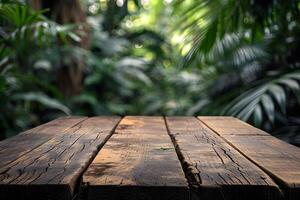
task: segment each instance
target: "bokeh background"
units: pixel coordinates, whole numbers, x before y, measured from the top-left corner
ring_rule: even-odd
[[[300,4],[298,0],[29,0],[25,1],[1,0],[0,7],[0,140],[12,136],[24,130],[64,115],[227,115],[237,117],[286,141],[300,146]]]

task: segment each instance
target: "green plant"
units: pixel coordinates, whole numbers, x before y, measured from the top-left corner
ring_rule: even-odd
[[[181,27],[180,32],[185,35],[186,41],[183,46],[191,48],[184,58],[184,65],[188,68],[196,67],[201,70],[200,74],[202,78],[202,91],[203,95],[199,95],[199,100],[188,112],[209,115],[232,115],[240,118],[266,130],[273,131],[285,126],[290,126],[289,118],[299,116],[298,110],[300,103],[298,98],[300,93],[299,82],[299,58],[296,53],[299,49],[299,35],[300,27],[298,21],[300,16],[299,5],[297,1],[241,1],[221,1],[217,0],[183,1],[174,1],[174,14],[184,16],[179,18],[177,26]]]
[[[58,40],[66,44],[68,40],[79,39],[72,31],[74,25],[59,25],[54,22],[48,20],[41,14],[45,11],[35,11],[26,5],[15,1],[8,1],[0,4],[0,22],[1,26],[0,35],[0,90],[1,114],[0,118],[1,126],[1,132],[7,136],[13,134],[17,131],[22,130],[33,124],[38,124],[42,121],[49,120],[55,116],[58,111],[66,114],[70,114],[70,110],[59,101],[60,95],[57,89],[51,85],[52,79],[47,76],[47,73],[53,73],[49,62],[42,62],[42,52],[46,52],[53,48],[57,48],[57,44]],[[49,112],[47,115],[43,117],[43,112]],[[52,117],[49,111],[52,111]],[[5,137],[1,134],[1,138]]]
[[[0,101],[1,105],[0,128],[8,136],[63,114],[90,115],[116,114],[121,115],[230,115],[238,117],[259,127],[272,132],[280,137],[286,134],[288,142],[298,141],[296,133],[300,129],[299,110],[299,75],[300,61],[298,55],[300,48],[299,3],[295,0],[270,0],[266,1],[250,0],[182,0],[164,1],[158,0],[144,1],[128,0],[80,1],[87,12],[83,14],[81,5],[76,0],[76,6],[81,12],[79,19],[73,6],[68,14],[60,16],[54,9],[60,5],[46,0],[41,7],[51,9],[47,11],[35,11],[22,1],[7,0],[0,3]],[[44,14],[63,23],[74,19],[77,22],[88,21],[90,25],[83,27],[91,31],[91,42],[88,35],[83,36],[77,25],[58,24],[46,18]],[[80,63],[80,76],[77,86],[71,84],[65,77],[71,74],[74,68],[68,68],[68,74],[63,66],[71,66]],[[61,84],[57,83],[70,84],[75,91],[83,91],[78,95],[67,98],[61,94]],[[91,49],[74,47],[82,42]],[[58,74],[61,79],[57,82]]]

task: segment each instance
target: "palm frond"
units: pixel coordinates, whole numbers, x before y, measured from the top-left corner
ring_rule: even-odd
[[[222,114],[235,116],[245,121],[251,120],[252,118],[256,126],[261,126],[261,125],[265,116],[272,125],[275,120],[276,115],[286,115],[286,110],[288,97],[295,96],[300,93],[300,70],[294,71],[269,80],[263,83],[244,92],[225,107]],[[290,93],[293,92],[293,95]],[[300,102],[297,103],[300,105]]]

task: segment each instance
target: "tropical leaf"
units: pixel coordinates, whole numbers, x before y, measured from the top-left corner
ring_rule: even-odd
[[[300,76],[300,71],[295,71],[290,73],[281,75],[281,76],[274,78],[274,77],[269,80],[264,82],[257,86],[244,92],[239,96],[235,98],[232,102],[228,104],[226,108],[224,109],[223,114],[235,116],[240,118],[245,121],[248,121],[253,116],[254,123],[259,127],[263,121],[263,116],[267,116],[268,121],[273,124],[275,121],[276,115],[286,115],[287,99],[290,95],[289,91],[293,91],[295,94],[300,92]],[[277,106],[280,109],[276,109]]]
[[[43,93],[29,92],[30,93],[18,94],[14,95],[13,98],[15,100],[22,100],[26,102],[36,102],[44,106],[46,107],[44,108],[49,108],[59,110],[65,113],[66,114],[70,115],[71,113],[70,109],[58,101],[58,100],[51,98]]]

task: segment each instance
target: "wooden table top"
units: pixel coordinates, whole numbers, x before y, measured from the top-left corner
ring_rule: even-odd
[[[16,136],[0,142],[0,200],[150,200],[232,200],[268,200],[279,199],[300,200],[300,149],[275,138],[267,133],[235,118],[229,117],[192,117],[132,116],[120,117],[116,116],[78,117],[73,117],[60,118],[27,131],[23,132]]]

